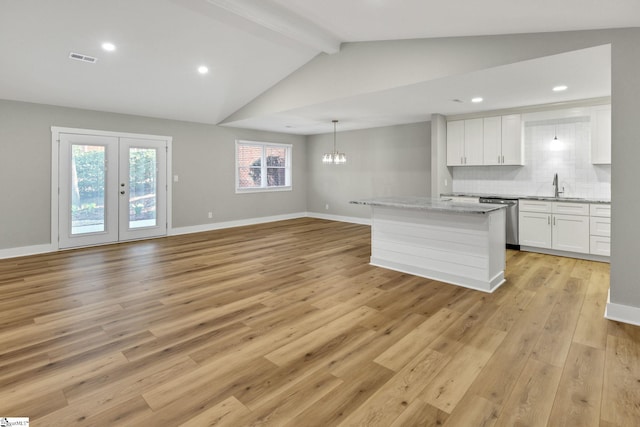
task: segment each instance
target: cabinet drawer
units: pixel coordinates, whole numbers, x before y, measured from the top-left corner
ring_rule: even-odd
[[[590,253],[596,255],[610,256],[610,237],[595,236],[591,236],[590,241]]]
[[[590,207],[590,216],[605,217],[610,218],[611,214],[611,205],[607,204],[591,204]]]
[[[530,212],[551,213],[551,202],[525,199],[519,199],[519,211]]]
[[[610,237],[611,219],[603,217],[590,217],[590,235],[595,236],[599,236]]]
[[[590,211],[589,204],[580,203],[560,202],[552,202],[552,213],[575,215],[588,216]]]

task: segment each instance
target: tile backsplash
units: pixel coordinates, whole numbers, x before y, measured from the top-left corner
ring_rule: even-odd
[[[564,187],[564,197],[580,197],[596,199],[610,199],[611,191],[611,165],[594,165],[590,163],[590,123],[587,116],[569,119],[541,121],[526,123],[524,131],[525,166],[497,166],[453,167],[453,175],[452,188],[454,192],[481,193],[504,195],[522,195],[553,196],[552,182],[554,174],[558,172],[560,190]],[[557,134],[558,141],[553,140]]]

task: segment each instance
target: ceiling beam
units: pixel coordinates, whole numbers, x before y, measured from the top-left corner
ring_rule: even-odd
[[[317,50],[329,54],[337,53],[340,49],[341,41],[325,29],[313,22],[269,0],[206,0],[211,4],[224,9],[255,23]]]

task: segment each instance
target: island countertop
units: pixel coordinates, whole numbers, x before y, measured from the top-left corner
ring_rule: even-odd
[[[460,213],[483,214],[506,208],[505,205],[486,204],[474,203],[465,203],[426,197],[399,197],[378,197],[352,201],[349,203],[373,206],[420,210]]]

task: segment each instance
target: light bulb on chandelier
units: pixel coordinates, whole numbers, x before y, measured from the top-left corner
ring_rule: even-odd
[[[323,163],[328,164],[342,164],[346,163],[346,157],[345,153],[338,152],[336,146],[336,126],[339,120],[332,120],[334,127],[334,138],[333,151],[329,153],[324,153],[322,159]]]

